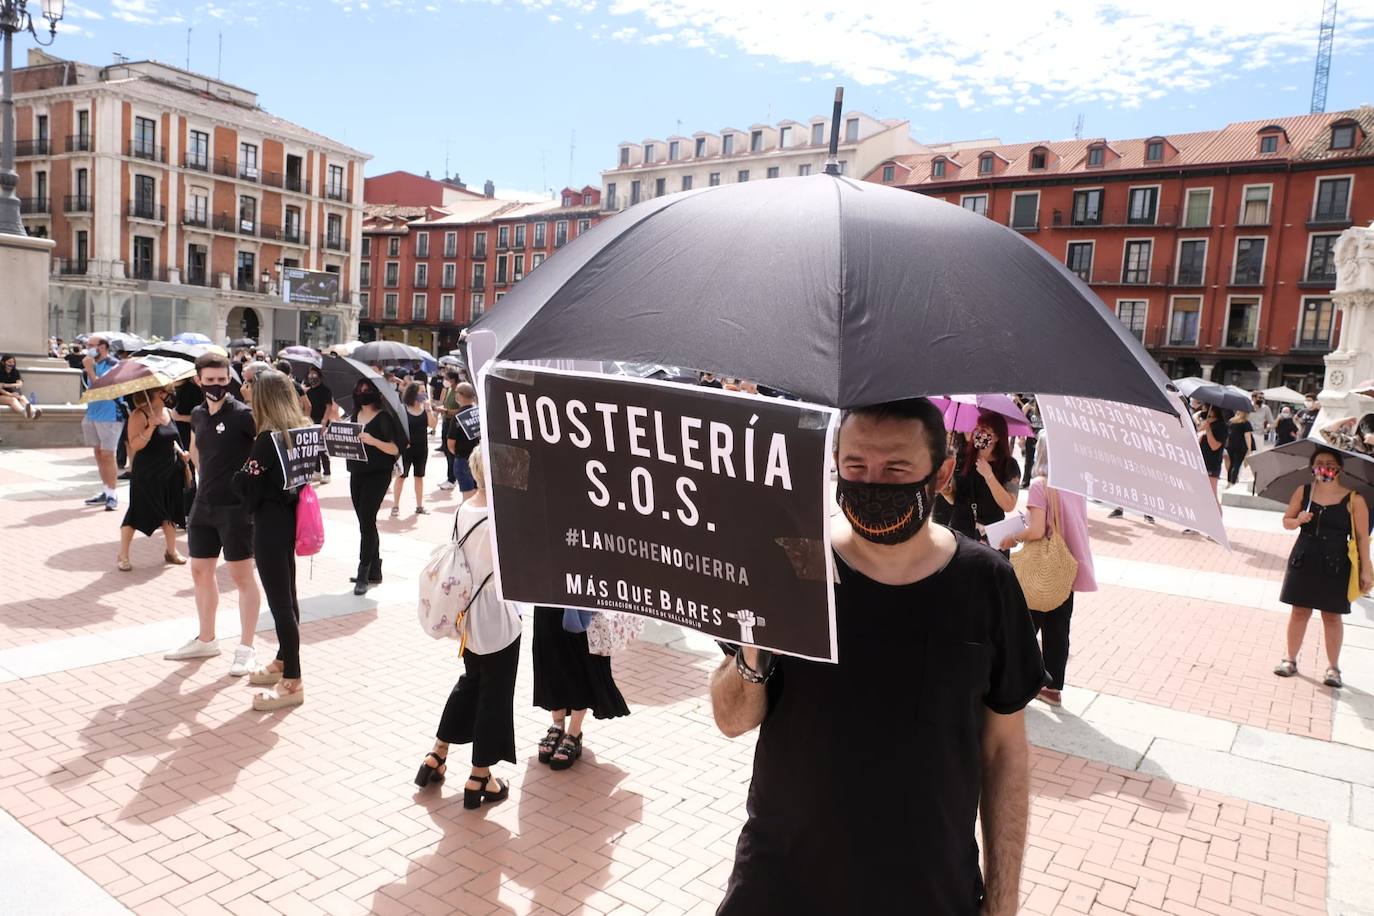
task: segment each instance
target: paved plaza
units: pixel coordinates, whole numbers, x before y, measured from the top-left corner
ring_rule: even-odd
[[[358,599],[347,580],[356,565],[357,530],[343,477],[320,490],[328,539],[322,555],[299,562],[306,704],[284,713],[253,713],[247,683],[225,676],[238,625],[232,586],[225,576],[219,629],[226,655],[197,663],[164,662],[161,652],[194,634],[189,569],[162,565],[160,537],[135,541],[130,574],[114,569],[119,515],[82,507],[98,486],[89,452],[0,450],[0,515],[7,586],[0,608],[0,913],[373,913],[710,914],[720,899],[743,818],[754,736],[728,741],[713,727],[705,681],[719,653],[711,643],[660,625],[613,662],[633,716],[586,725],[587,752],[572,770],[556,773],[534,760],[547,715],[532,707],[528,632],[515,700],[521,764],[495,769],[513,782],[510,801],[474,812],[462,809],[459,780],[420,793],[411,782],[460,667],[453,644],[425,639],[415,623],[415,573],[448,533],[455,500],[436,493],[433,516],[381,521],[386,583]],[[1277,595],[1292,537],[1273,512],[1227,508],[1233,551],[1139,519],[1110,520],[1095,506],[1089,511],[1101,591],[1078,598],[1064,708],[1031,707],[1033,817],[1022,887],[1023,913],[1374,914],[1374,601],[1358,604],[1346,630],[1344,690],[1321,687],[1320,625],[1313,622],[1296,679],[1269,674],[1282,652],[1286,612]],[[263,605],[259,657],[272,651],[271,617]],[[873,785],[869,804],[882,804],[883,785]]]

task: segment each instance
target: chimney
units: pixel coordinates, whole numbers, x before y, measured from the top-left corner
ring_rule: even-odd
[[[485,197],[490,198],[494,198],[495,192],[495,184],[489,179],[485,181],[483,191]]]
[[[429,170],[426,170],[424,177],[427,179],[431,179],[431,174]]]

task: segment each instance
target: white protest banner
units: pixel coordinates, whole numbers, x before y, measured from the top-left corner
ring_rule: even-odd
[[[1122,403],[1075,397],[1042,395],[1036,396],[1049,445],[1049,485],[1057,488],[1194,529],[1229,547],[1218,503],[1205,471],[1193,423],[1180,413],[1172,415]]]
[[[309,426],[289,430],[287,434],[273,433],[273,441],[282,467],[285,489],[292,489],[310,482],[312,476],[320,467],[319,455],[325,448],[321,426]]]

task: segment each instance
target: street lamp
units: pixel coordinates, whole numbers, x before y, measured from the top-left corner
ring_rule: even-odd
[[[38,44],[45,46],[53,44],[58,23],[64,16],[65,0],[41,0],[41,14],[48,23],[49,40],[43,43],[28,11],[29,0],[0,0],[0,31],[3,35],[3,81],[0,90],[0,234],[27,235],[21,220],[20,202],[16,193],[19,178],[14,164],[14,144],[15,128],[12,89],[12,43],[14,34],[27,30]]]

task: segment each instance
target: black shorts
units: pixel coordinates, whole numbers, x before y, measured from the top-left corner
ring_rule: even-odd
[[[404,478],[410,476],[412,466],[416,477],[421,478],[425,476],[429,451],[427,443],[423,443],[420,447],[409,447],[401,452],[402,471],[400,476]]]
[[[226,563],[253,559],[253,525],[250,517],[241,507],[195,506],[187,526],[188,548],[192,559],[216,559],[222,554]]]

